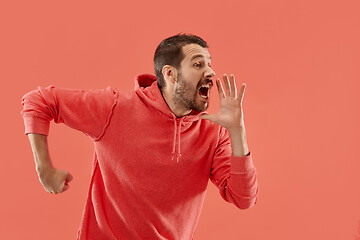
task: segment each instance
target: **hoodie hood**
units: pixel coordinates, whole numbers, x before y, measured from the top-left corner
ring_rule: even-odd
[[[174,125],[174,135],[172,155],[172,160],[176,159],[178,163],[181,153],[180,142],[181,132],[181,126],[183,125],[192,124],[192,122],[199,120],[199,116],[204,113],[208,113],[206,111],[200,112],[193,110],[192,109],[191,113],[180,118],[177,118],[170,109],[162,95],[160,88],[158,86],[156,76],[151,74],[141,74],[136,76],[134,80],[135,84],[134,90],[137,95],[144,101],[153,107],[166,117],[173,121]]]

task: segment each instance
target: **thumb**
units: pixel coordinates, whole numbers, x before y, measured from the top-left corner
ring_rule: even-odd
[[[201,119],[203,119],[213,121],[214,116],[212,115],[214,114],[202,114],[198,117]]]
[[[200,114],[199,117],[199,119],[208,119],[208,114]]]
[[[65,178],[65,182],[63,183],[63,187],[61,192],[63,192],[69,189],[69,184],[68,184],[73,178],[73,177],[67,170],[66,172],[67,174]]]
[[[73,177],[68,171],[67,174],[65,181],[66,179],[66,182],[68,182],[72,181]]]
[[[68,184],[64,184],[64,186],[62,190],[62,192],[63,192],[69,189],[69,185]]]

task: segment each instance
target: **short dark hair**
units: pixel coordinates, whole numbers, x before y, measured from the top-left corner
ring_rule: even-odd
[[[198,36],[191,34],[179,33],[173,36],[172,36],[165,39],[158,45],[154,54],[154,68],[158,86],[161,90],[165,85],[165,81],[162,72],[162,68],[166,65],[170,65],[174,67],[178,70],[181,68],[180,62],[183,60],[185,56],[182,51],[182,47],[188,44],[193,44],[191,43],[197,44],[204,48],[208,48],[207,42]]]

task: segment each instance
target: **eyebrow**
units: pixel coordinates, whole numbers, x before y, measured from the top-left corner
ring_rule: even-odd
[[[191,59],[191,61],[196,58],[199,57],[205,58],[204,57],[204,55],[200,54],[196,54],[198,55],[194,55]],[[210,55],[210,59],[211,61],[211,57]]]

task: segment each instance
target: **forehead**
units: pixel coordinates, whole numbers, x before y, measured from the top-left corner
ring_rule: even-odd
[[[195,59],[194,57],[201,55],[203,55],[206,59],[211,60],[211,57],[207,49],[208,48],[204,48],[197,44],[189,44],[184,46],[183,46],[182,50],[185,56],[184,60],[187,61],[192,61],[190,60]]]

